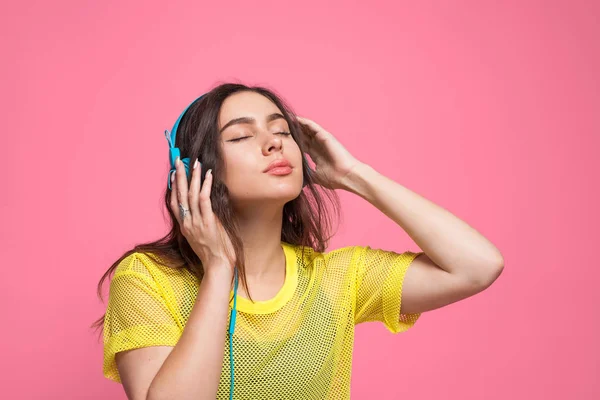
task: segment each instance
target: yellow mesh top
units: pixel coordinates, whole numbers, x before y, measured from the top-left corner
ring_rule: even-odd
[[[362,246],[350,246],[320,253],[306,246],[302,259],[302,247],[281,241],[286,257],[286,274],[284,284],[273,299],[253,302],[238,295],[236,324],[233,339],[234,371],[234,399],[266,399],[289,398],[297,399],[350,398],[350,380],[355,324],[370,321],[381,321],[392,334],[405,331],[414,325],[421,314],[400,314],[402,285],[407,268],[418,253],[409,252],[399,253]],[[119,264],[111,281],[103,333],[104,351],[103,373],[106,378],[121,383],[115,360],[116,352],[142,347],[160,345],[175,346],[187,322],[198,292],[199,280],[187,269],[173,269],[155,263],[141,252],[130,255]],[[228,399],[230,387],[229,340],[225,332],[223,361],[217,399]]]

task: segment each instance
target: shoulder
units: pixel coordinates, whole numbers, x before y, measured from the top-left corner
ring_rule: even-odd
[[[138,275],[142,275],[153,280],[164,279],[175,280],[179,278],[188,280],[193,278],[193,273],[186,268],[172,266],[157,254],[142,252],[132,252],[120,261],[115,270],[115,276],[131,274]]]
[[[325,257],[354,257],[358,253],[362,251],[366,248],[365,246],[353,245],[341,247],[334,249],[328,251],[323,253]]]
[[[351,265],[355,263],[357,259],[360,255],[366,248],[365,246],[353,245],[349,245],[329,250],[323,253],[324,259],[330,263],[337,264],[341,264],[345,266]]]
[[[122,258],[119,262],[115,270],[115,275],[120,274],[133,273],[137,273],[148,274],[150,269],[154,269],[158,267],[158,263],[151,258],[148,254],[139,252],[133,252]]]
[[[127,290],[137,290],[142,289],[151,292],[172,304],[176,304],[189,296],[197,294],[197,290],[199,286],[199,280],[194,273],[184,267],[174,266],[170,265],[162,258],[153,253],[133,252],[121,260],[116,269],[111,284],[111,288],[115,284],[115,291],[126,289]]]

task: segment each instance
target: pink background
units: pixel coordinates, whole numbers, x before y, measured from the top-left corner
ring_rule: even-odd
[[[352,386],[354,399],[599,399],[599,276],[596,253],[598,241],[600,91],[599,74],[600,7],[593,1],[459,1],[421,2],[373,1],[233,2],[33,1],[1,5],[2,75],[2,236],[2,397],[8,399],[125,399],[123,388],[102,377],[102,345],[88,326],[106,309],[95,295],[97,280],[113,261],[135,243],[158,238],[165,230],[160,204],[167,174],[167,143],[163,135],[189,101],[218,83],[230,80],[269,86],[287,99],[298,114],[314,120],[335,135],[355,156],[398,182],[453,212],[491,240],[505,256],[505,271],[491,288],[467,300],[424,314],[413,330],[394,336],[378,323],[357,326]],[[350,193],[341,193],[345,220],[329,249],[356,244],[401,251],[419,249],[405,232],[371,205]]]

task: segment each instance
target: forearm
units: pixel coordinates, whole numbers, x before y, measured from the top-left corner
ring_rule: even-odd
[[[345,189],[362,197],[398,224],[439,267],[451,273],[473,278],[485,276],[496,271],[504,262],[499,250],[488,240],[465,222],[455,216],[447,210],[379,173],[367,164],[361,163],[351,171],[344,181]]]
[[[185,328],[178,342],[169,355],[153,380],[148,392],[148,400],[179,399],[212,399],[216,398],[220,377],[224,352],[224,345],[226,337],[231,275],[220,271],[217,273],[205,274],[199,288],[198,295]]]

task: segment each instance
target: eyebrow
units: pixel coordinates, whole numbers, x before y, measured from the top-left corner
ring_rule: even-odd
[[[237,124],[253,124],[257,121],[254,118],[250,117],[241,117],[239,118],[233,119],[227,123],[220,129],[220,133],[221,133],[227,128],[232,125]],[[285,118],[282,114],[278,113],[274,113],[267,116],[267,122],[271,122],[278,119],[284,119],[285,121]]]

